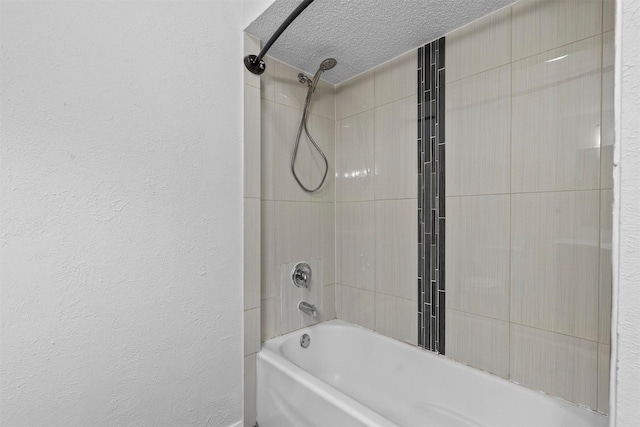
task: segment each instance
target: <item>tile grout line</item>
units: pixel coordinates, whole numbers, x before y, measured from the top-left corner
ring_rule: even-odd
[[[513,158],[513,152],[512,148],[513,140],[513,8],[510,8],[510,25],[511,29],[510,34],[510,47],[509,52],[510,60],[509,65],[510,81],[509,108],[510,112],[509,125],[509,205],[509,276],[508,300],[509,308],[508,314],[509,316],[508,325],[508,358],[509,362],[507,378],[511,378],[512,369],[511,362],[511,357],[512,353],[511,348],[511,317],[512,306],[511,297],[513,293],[512,289],[513,285],[512,272],[512,253],[513,247],[512,240],[513,218],[513,205],[512,180]]]

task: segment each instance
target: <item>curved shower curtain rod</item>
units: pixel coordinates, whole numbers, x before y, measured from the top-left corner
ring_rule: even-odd
[[[273,44],[290,24],[294,21],[299,14],[315,0],[304,0],[287,18],[270,38],[258,55],[249,55],[244,57],[244,63],[247,69],[254,74],[260,75],[266,70],[266,64],[262,59]]]

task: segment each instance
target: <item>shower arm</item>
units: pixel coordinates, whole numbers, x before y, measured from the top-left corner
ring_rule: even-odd
[[[258,55],[249,55],[245,56],[244,61],[245,67],[254,74],[261,75],[266,70],[266,64],[262,59],[273,44],[291,23],[296,19],[298,15],[310,5],[315,0],[305,0],[300,4],[294,10],[280,26],[267,42]]]

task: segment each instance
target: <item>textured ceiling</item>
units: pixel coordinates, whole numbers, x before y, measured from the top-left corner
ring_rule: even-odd
[[[515,0],[316,0],[294,21],[269,50],[268,55],[311,74],[315,72],[323,58],[335,57],[339,65],[323,74],[323,79],[335,84],[345,80],[412,49],[438,38],[453,30],[509,4]],[[247,27],[247,32],[261,39],[264,44],[292,11],[300,4],[300,0],[276,0],[265,12]]]

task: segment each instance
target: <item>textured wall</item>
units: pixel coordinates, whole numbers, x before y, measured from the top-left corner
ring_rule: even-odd
[[[617,363],[613,371],[617,373],[614,401],[615,426],[625,427],[637,425],[640,415],[640,327],[640,263],[640,192],[640,127],[637,119],[640,115],[640,106],[637,101],[640,96],[640,45],[636,42],[640,36],[640,5],[637,1],[618,0],[617,6],[622,15],[617,17],[617,54],[616,73],[617,97],[616,101],[618,130],[617,139],[620,143],[616,152],[616,190],[614,212],[614,247],[618,251],[614,255],[614,268],[618,270],[614,277],[618,284],[617,305]]]
[[[177,425],[232,425],[242,418],[242,286],[241,217],[242,84],[241,53],[243,13],[243,2],[2,2],[2,158],[1,308],[2,328],[0,425],[114,425],[118,424]]]

